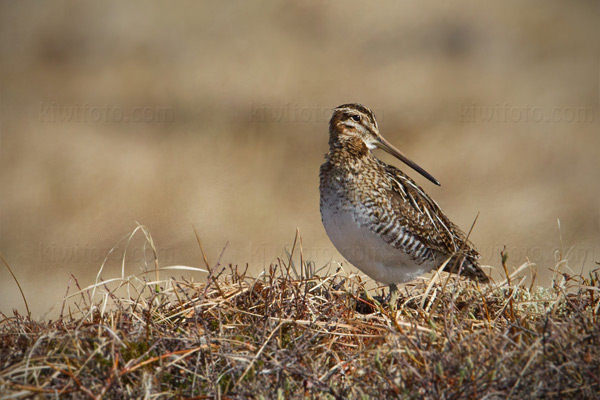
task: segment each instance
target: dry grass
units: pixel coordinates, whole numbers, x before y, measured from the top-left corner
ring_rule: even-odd
[[[387,307],[373,307],[355,294],[362,292],[360,278],[342,271],[316,271],[313,263],[304,261],[298,245],[287,260],[280,260],[257,277],[251,277],[235,266],[210,265],[206,284],[174,279],[147,280],[162,272],[158,266],[144,274],[101,281],[76,293],[77,301],[65,305],[57,321],[37,322],[15,312],[12,316],[4,315],[0,325],[0,391],[3,398],[47,397],[52,398],[146,398],[168,396],[187,398],[392,398],[597,398],[600,391],[600,281],[597,270],[584,278],[556,272],[552,287],[523,287],[527,266],[518,269],[504,281],[480,287],[444,274],[404,287],[396,315],[390,315]]]

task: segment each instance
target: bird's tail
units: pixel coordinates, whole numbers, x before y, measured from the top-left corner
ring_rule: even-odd
[[[463,255],[464,256],[455,256],[451,258],[444,268],[445,272],[455,273],[459,274],[473,280],[480,282],[485,283],[489,282],[489,278],[485,272],[481,268],[478,262],[475,260]]]

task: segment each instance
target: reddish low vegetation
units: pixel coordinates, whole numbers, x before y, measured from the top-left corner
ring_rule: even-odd
[[[233,266],[211,266],[206,284],[173,279],[146,281],[143,275],[110,282],[106,281],[78,291],[76,301],[65,306],[58,320],[41,322],[16,313],[2,316],[0,327],[0,393],[6,398],[108,398],[174,396],[182,398],[449,398],[597,398],[600,391],[600,281],[596,270],[584,277],[555,272],[552,286],[546,288],[523,286],[528,267],[521,267],[501,282],[479,285],[443,273],[402,288],[397,311],[392,314],[389,305],[367,300],[360,278],[340,270],[316,271],[312,262],[293,262],[291,256],[253,278]]]

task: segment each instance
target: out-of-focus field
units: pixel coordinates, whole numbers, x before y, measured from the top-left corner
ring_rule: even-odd
[[[327,149],[327,123],[331,108],[346,102],[360,102],[377,111],[381,133],[441,181],[439,189],[407,170],[435,198],[450,218],[466,230],[480,213],[471,238],[482,254],[483,263],[499,267],[499,251],[507,245],[510,266],[520,265],[528,259],[537,264],[542,284],[559,251],[569,251],[569,267],[577,273],[595,268],[600,259],[600,4],[596,2],[433,2],[421,7],[416,3],[306,2],[293,4],[236,2],[94,3],[36,3],[25,1],[0,4],[0,250],[20,281],[36,316],[61,300],[71,273],[85,286],[92,282],[108,251],[118,245],[106,263],[104,278],[119,274],[126,241],[118,242],[141,222],[151,230],[162,265],[204,265],[192,227],[196,227],[210,262],[214,264],[227,242],[221,263],[247,264],[257,272],[290,248],[297,227],[302,235],[304,256],[320,265],[343,260],[330,243],[322,227],[318,207],[318,168]],[[0,310],[24,309],[19,293],[6,268],[0,267]],[[125,273],[134,274],[143,263],[142,238],[132,240]]]

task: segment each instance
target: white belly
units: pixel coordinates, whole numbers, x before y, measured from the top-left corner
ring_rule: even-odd
[[[413,280],[419,276],[430,271],[437,266],[435,262],[429,261],[419,264],[403,251],[394,247],[386,242],[368,227],[359,225],[355,217],[357,213],[341,207],[335,203],[324,202],[321,208],[321,213],[324,226],[329,237],[336,248],[349,262],[373,279],[386,284],[401,283]]]

